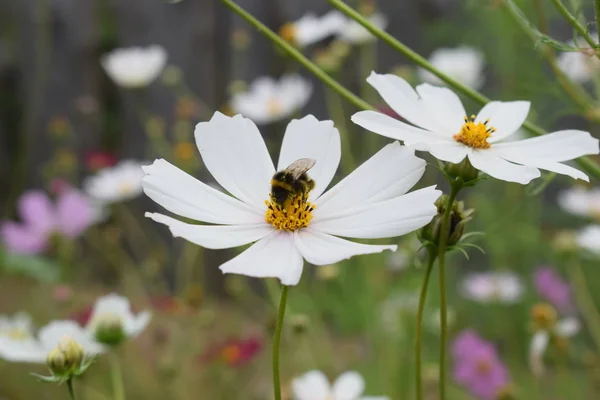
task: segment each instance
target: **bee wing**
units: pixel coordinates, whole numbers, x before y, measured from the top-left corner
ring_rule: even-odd
[[[309,170],[316,164],[316,160],[308,158],[303,158],[297,160],[287,167],[285,171],[290,174],[295,181],[297,179]]]

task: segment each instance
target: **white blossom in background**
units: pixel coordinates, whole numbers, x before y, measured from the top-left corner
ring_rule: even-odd
[[[454,48],[441,48],[434,51],[429,58],[429,62],[438,70],[459,82],[471,88],[478,89],[482,87],[484,82],[483,70],[485,65],[484,55],[481,52],[473,48],[466,46],[461,46]],[[424,82],[436,85],[444,85],[445,83],[432,73],[420,67],[418,71],[419,78]]]
[[[231,100],[231,106],[235,113],[239,113],[258,124],[266,124],[282,120],[291,116],[295,112],[303,108],[308,102],[312,94],[313,87],[309,80],[299,75],[284,75],[278,80],[268,77],[261,77],[256,79],[250,86],[246,92],[234,94]]]
[[[397,76],[372,73],[367,80],[379,93],[393,110],[412,125],[375,111],[362,111],[352,115],[352,121],[368,130],[396,140],[400,140],[419,151],[427,151],[440,160],[458,164],[467,157],[474,168],[500,180],[525,184],[540,176],[540,169],[588,181],[587,175],[572,167],[563,163],[585,155],[599,154],[599,141],[586,132],[578,130],[565,130],[523,140],[497,143],[515,133],[524,124],[531,104],[526,101],[503,102],[493,101],[484,106],[477,116],[467,114],[458,96],[448,88],[422,84],[413,89],[408,82]]]
[[[59,343],[64,336],[68,336],[75,340],[83,347],[84,351],[87,356],[94,356],[105,351],[104,347],[93,340],[89,337],[86,331],[75,322],[66,321],[53,321],[39,330],[38,337],[18,338],[0,335],[0,358],[12,362],[35,363],[42,364],[46,363],[47,356]]]
[[[101,63],[107,74],[116,84],[125,88],[139,88],[147,86],[157,79],[165,67],[167,60],[167,52],[163,47],[156,45],[145,47],[140,47],[122,48],[116,49],[102,57]]]
[[[572,214],[593,219],[600,219],[600,188],[587,189],[582,187],[575,187],[562,191],[558,196],[558,205],[566,211]]]
[[[127,339],[133,338],[139,335],[148,325],[151,319],[151,313],[148,311],[139,312],[137,315],[132,312],[131,305],[128,299],[115,293],[98,298],[95,303],[88,323],[85,328],[91,338],[101,343],[108,345],[116,345]]]
[[[389,334],[397,336],[397,337],[405,335],[406,330],[404,329],[403,320],[403,315],[416,315],[418,307],[419,295],[419,291],[409,290],[402,290],[404,291],[394,293],[387,297],[381,304],[379,312],[380,320],[383,329]]]
[[[312,159],[316,162],[308,174],[315,184],[313,190],[295,194],[281,207],[270,197],[272,178],[276,171],[264,141],[254,122],[239,115],[231,118],[217,112],[209,122],[198,123],[194,135],[202,158],[207,169],[228,194],[215,190],[162,159],[144,168],[143,188],[146,194],[169,211],[184,217],[212,225],[189,224],[163,214],[147,213],[148,217],[169,227],[173,235],[207,248],[224,249],[255,243],[236,257],[220,266],[221,271],[256,277],[277,277],[285,285],[296,285],[300,279],[305,260],[315,265],[329,265],[356,255],[377,253],[397,248],[392,245],[370,245],[349,241],[339,237],[370,239],[400,236],[426,225],[437,212],[434,203],[441,193],[433,187],[406,193],[423,175],[426,162],[414,156],[414,152],[396,142],[385,147],[327,192],[325,191],[335,174],[341,158],[340,134],[331,121],[319,121],[311,115],[288,123],[278,160],[277,172],[283,170],[299,159]]]
[[[322,371],[314,370],[306,373],[292,380],[292,394],[294,400],[389,400],[389,397],[383,396],[364,396],[365,384],[364,380],[358,372],[349,371],[342,374],[331,384],[326,376]]]
[[[464,278],[461,284],[461,293],[467,298],[482,303],[514,303],[520,300],[524,291],[523,285],[518,275],[508,272],[484,272],[482,273],[473,273]]]
[[[579,247],[592,253],[596,255],[600,255],[600,225],[591,225],[584,228],[576,234],[576,242]]]
[[[363,44],[377,39],[374,35],[356,21],[348,18],[345,24],[339,31],[339,38],[344,41],[353,44]],[[367,17],[367,20],[375,27],[382,30],[386,30],[388,23],[388,18],[382,13],[376,12]]]
[[[412,265],[417,252],[421,246],[421,242],[414,236],[407,239],[400,243],[396,252],[386,254],[385,264],[388,269],[396,272],[401,271]]]
[[[580,323],[575,317],[566,317],[556,323],[552,330],[538,330],[533,336],[530,343],[529,354],[529,361],[530,367],[535,376],[539,376],[543,375],[545,368],[544,369],[543,358],[544,354],[553,337],[558,338],[569,338],[577,334],[581,328]]]
[[[588,43],[581,38],[577,44],[572,40],[566,43],[570,46],[580,48],[580,51],[566,52],[562,52],[558,55],[557,60],[558,67],[572,80],[579,83],[584,83],[593,79],[594,75],[600,74],[600,60],[594,55],[593,51],[585,53],[590,50]],[[591,37],[597,37],[597,34],[592,32]]]
[[[24,312],[20,312],[13,315],[0,315],[0,337],[5,337],[16,340],[21,339],[26,340],[34,337],[34,329],[32,319],[30,315]]]
[[[333,10],[320,17],[312,13],[307,13],[295,22],[287,23],[280,29],[280,35],[285,39],[301,47],[309,46],[318,42],[328,37],[338,34],[347,23],[347,18],[337,10]]]
[[[426,325],[433,333],[439,335],[441,331],[441,311],[439,308],[428,314],[426,321]],[[451,330],[456,320],[456,311],[452,307],[448,307],[446,314],[447,321],[447,325]]]
[[[139,161],[131,160],[125,160],[112,167],[103,168],[94,175],[85,179],[83,183],[83,187],[86,193],[94,200],[102,204],[107,204],[119,202],[135,198],[142,194],[143,191],[141,183],[144,173],[142,169],[143,163]]]

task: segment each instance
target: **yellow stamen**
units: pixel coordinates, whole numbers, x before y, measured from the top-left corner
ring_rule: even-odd
[[[279,31],[279,35],[285,40],[289,42],[294,42],[296,37],[297,29],[296,25],[292,23],[286,23],[281,27]]]
[[[313,217],[312,215],[315,205],[307,201],[308,193],[299,193],[295,197],[287,199],[282,206],[273,200],[266,200],[267,210],[265,214],[265,220],[277,229],[281,230],[294,231],[308,226]]]
[[[133,185],[129,182],[122,182],[118,184],[118,192],[122,195],[127,195],[133,192],[135,190],[134,189]]]
[[[267,102],[266,106],[267,110],[267,113],[271,116],[275,116],[280,114],[283,108],[281,102],[276,98],[270,98]]]
[[[478,149],[485,149],[490,148],[491,145],[486,141],[496,129],[488,125],[489,121],[489,118],[483,122],[475,122],[475,116],[473,115],[469,118],[465,116],[464,119],[465,122],[461,128],[460,132],[453,137],[458,142],[462,143],[470,147]]]
[[[12,328],[6,332],[6,336],[11,339],[16,340],[24,340],[30,338],[31,336],[29,332],[23,329],[17,328]],[[0,336],[2,336],[1,333]]]

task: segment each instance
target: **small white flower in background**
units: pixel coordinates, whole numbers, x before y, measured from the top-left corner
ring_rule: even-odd
[[[576,241],[577,245],[581,248],[597,255],[600,255],[600,225],[591,225],[586,227],[579,231],[576,235]]]
[[[305,78],[299,75],[284,75],[278,80],[268,77],[257,78],[250,86],[248,91],[234,94],[231,100],[231,106],[234,111],[243,115],[258,124],[266,124],[284,119],[289,117],[295,112],[303,108],[308,102],[312,94],[313,87],[311,83]]]
[[[362,44],[373,41],[377,39],[373,34],[356,21],[348,18],[346,23],[340,30],[339,38],[344,41],[354,44]],[[367,17],[367,19],[372,25],[381,30],[385,30],[388,24],[388,19],[383,13],[377,12]]]
[[[122,48],[116,49],[102,57],[101,63],[106,72],[109,76],[116,84],[125,88],[139,88],[147,86],[156,80],[165,67],[167,60],[167,55],[166,51],[163,47],[156,45],[145,47],[140,47]]]
[[[317,16],[313,13],[308,13],[295,22],[287,23],[280,29],[280,35],[285,39],[301,47],[309,46],[329,37],[333,35],[337,35],[346,24],[347,20],[343,14],[336,10],[333,10],[320,17]]]
[[[562,163],[585,155],[599,154],[599,142],[587,132],[576,130],[564,130],[529,139],[499,143],[517,131],[525,121],[531,104],[526,101],[503,102],[493,101],[484,106],[477,116],[468,116],[458,96],[448,88],[422,84],[413,89],[408,82],[395,75],[381,75],[373,72],[367,80],[379,93],[394,111],[413,125],[407,124],[384,114],[373,111],[363,111],[352,115],[352,121],[366,129],[384,136],[403,141],[407,145],[421,151],[427,151],[440,160],[458,164],[467,157],[474,168],[497,179],[525,184],[540,176],[540,169],[546,170],[588,181],[587,175]]]
[[[467,276],[462,282],[461,287],[463,296],[472,300],[483,303],[514,303],[520,300],[524,290],[523,285],[518,275],[508,272],[486,272],[482,273],[473,273]]]
[[[365,388],[365,384],[364,380],[360,374],[353,371],[349,371],[342,374],[331,385],[325,374],[320,371],[314,370],[306,373],[292,380],[292,392],[294,400],[388,400],[390,397],[382,396],[363,396]]]
[[[415,315],[418,309],[419,291],[405,290],[404,291],[394,293],[387,298],[382,302],[379,314],[381,323],[383,328],[386,332],[397,336],[404,335],[405,331],[403,328],[403,315]]]
[[[132,160],[125,160],[112,167],[108,167],[101,170],[94,175],[85,179],[83,186],[86,193],[93,199],[104,204],[108,204],[132,199],[141,195],[143,191],[141,183],[144,173],[142,169],[143,164],[141,162]]]
[[[551,340],[564,339],[569,338],[577,334],[580,330],[580,323],[576,318],[570,317],[566,317],[556,323],[554,327],[550,330],[538,330],[533,336],[530,343],[529,358],[530,367],[535,376],[542,376],[544,372],[543,356]]]
[[[0,337],[7,337],[11,339],[18,340],[22,339],[23,340],[32,339],[34,336],[34,329],[32,319],[30,315],[24,312],[20,312],[10,316],[0,315]]]
[[[400,243],[397,251],[386,255],[385,265],[392,271],[401,271],[412,265],[415,258],[415,255],[421,246],[420,241],[414,236]]]
[[[429,58],[429,62],[438,70],[459,82],[471,88],[478,89],[483,85],[484,81],[483,71],[484,67],[484,58],[481,52],[473,48],[464,46],[453,48],[441,48],[434,51]],[[419,78],[425,82],[436,85],[444,85],[445,83],[432,73],[420,67],[418,71]]]
[[[92,338],[100,343],[112,346],[117,345],[127,339],[135,337],[141,333],[148,325],[151,319],[151,313],[146,310],[134,315],[131,309],[131,305],[128,299],[115,293],[113,293],[97,299],[91,314],[90,319],[85,328]]]
[[[558,67],[572,80],[579,83],[584,83],[591,80],[596,74],[600,73],[600,60],[592,53],[586,53],[586,50],[590,50],[588,43],[581,38],[578,43],[572,41],[566,42],[570,46],[580,48],[580,51],[566,52],[562,52],[558,55],[557,60]],[[597,37],[597,33],[591,33],[591,37]]]
[[[574,187],[561,192],[558,197],[558,204],[566,211],[573,214],[594,219],[600,219],[600,188],[587,189],[580,187]]]
[[[56,348],[62,338],[66,335],[77,341],[83,348],[86,355],[92,357],[105,351],[106,349],[91,338],[83,328],[73,321],[54,321],[40,329],[37,340],[35,337],[21,338],[15,338],[8,336],[0,336],[0,358],[12,362],[34,363],[45,364],[49,353]]]
[[[428,328],[434,333],[439,335],[440,331],[441,323],[441,311],[439,308],[430,313],[426,322]],[[456,321],[456,312],[453,308],[449,307],[447,310],[447,326],[451,329]]]
[[[341,156],[340,134],[331,121],[319,121],[311,115],[289,123],[283,141],[276,171],[263,139],[254,122],[239,115],[231,118],[217,112],[209,122],[203,122],[196,125],[195,137],[202,158],[207,169],[229,195],[213,189],[161,158],[143,169],[146,173],[143,183],[145,193],[156,202],[175,214],[212,225],[189,224],[159,213],[146,213],[148,217],[169,227],[173,235],[207,248],[224,249],[255,243],[236,257],[220,266],[221,271],[256,277],[277,277],[285,285],[296,285],[300,279],[305,260],[314,265],[329,265],[356,255],[377,253],[397,248],[392,245],[370,245],[352,242],[339,237],[370,239],[400,236],[426,225],[437,212],[434,203],[441,192],[430,187],[405,194],[424,174],[425,162],[414,156],[414,152],[396,142],[385,147],[327,192],[325,190],[335,175]],[[284,171],[297,160],[314,160],[314,166],[300,177],[311,182],[300,190],[285,192],[285,198],[278,200],[271,192],[271,182],[277,170],[279,176],[286,175]]]

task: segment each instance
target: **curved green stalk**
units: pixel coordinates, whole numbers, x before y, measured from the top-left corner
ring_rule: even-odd
[[[422,373],[422,326],[423,314],[428,288],[430,278],[434,262],[437,256],[433,250],[429,250],[428,255],[428,261],[422,286],[420,291],[418,308],[416,322],[416,330],[415,345],[414,349],[415,353],[415,374],[416,396],[416,400],[423,400]]]
[[[557,9],[566,21],[576,30],[593,49],[598,49],[598,45],[591,36],[583,25],[581,25],[577,18],[572,14],[569,11],[563,3],[559,0],[552,0],[552,1]],[[596,53],[596,57],[600,58],[600,54]],[[596,0],[596,5],[599,2]],[[595,10],[598,12],[598,9]]]
[[[277,320],[276,328],[273,341],[273,350],[272,355],[273,375],[274,400],[281,400],[281,388],[279,368],[279,352],[282,329],[286,306],[288,290],[288,286],[282,284],[282,288]]]
[[[71,400],[75,400],[75,396],[73,388],[72,378],[69,378],[66,383],[69,395],[69,399]]]
[[[340,0],[328,0],[332,5],[357,22],[397,51],[419,66],[431,72],[451,87],[480,104],[484,105],[492,100],[478,92],[464,85],[438,70],[424,58],[386,32],[374,26],[365,18],[359,13]],[[596,179],[600,179],[600,166],[593,161],[586,155],[575,160],[580,166]],[[546,133],[542,128],[530,122],[526,121],[522,127],[535,136],[540,136]]]
[[[113,400],[125,400],[125,394],[121,369],[117,353],[112,352],[109,354],[109,358],[111,366],[111,378],[113,386]]]
[[[571,284],[575,290],[573,290],[576,303],[587,326],[598,350],[600,350],[600,315],[587,285],[586,278],[580,263],[578,259],[571,262],[567,267],[570,277]]]
[[[595,8],[596,24],[598,39],[598,43],[600,44],[600,0],[595,0]]]

